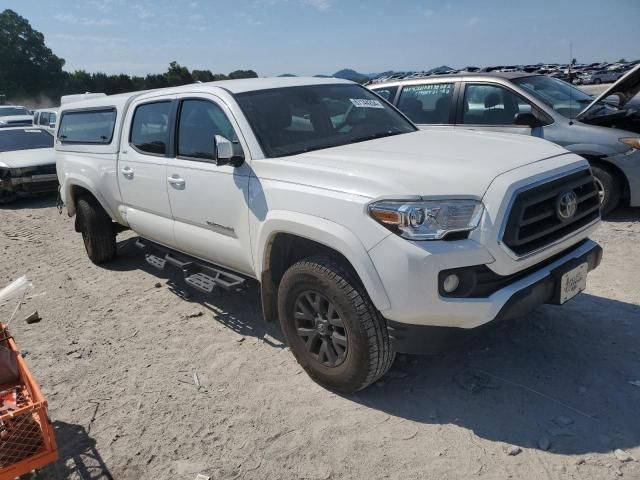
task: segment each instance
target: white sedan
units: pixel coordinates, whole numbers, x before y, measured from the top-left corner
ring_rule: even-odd
[[[50,133],[40,128],[26,127],[10,127],[0,129],[0,204],[7,203],[21,197],[41,193],[56,191],[58,185],[55,161],[55,152],[53,148],[54,139]]]
[[[9,105],[0,106],[0,127],[8,127],[15,126],[32,125],[33,121],[33,115],[25,107]]]

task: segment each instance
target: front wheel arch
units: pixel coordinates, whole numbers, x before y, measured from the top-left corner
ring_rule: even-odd
[[[587,160],[592,166],[596,166],[607,170],[613,174],[621,183],[622,188],[621,197],[624,200],[628,199],[630,195],[630,188],[629,181],[624,172],[620,168],[610,161],[607,161],[605,157],[587,154],[583,154],[577,153]]]

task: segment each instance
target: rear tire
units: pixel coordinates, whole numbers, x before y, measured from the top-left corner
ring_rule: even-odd
[[[108,214],[94,198],[88,196],[84,196],[79,199],[76,207],[79,225],[88,257],[94,264],[98,265],[114,259],[117,253],[116,236],[112,220]]]
[[[606,168],[598,165],[592,165],[592,170],[596,183],[600,197],[602,215],[605,216],[615,209],[620,202],[622,187],[621,181],[617,175]]]
[[[343,262],[331,256],[317,255],[297,262],[286,271],[280,283],[278,294],[279,320],[286,340],[296,359],[314,381],[331,390],[343,393],[352,393],[363,389],[384,375],[390,367],[395,357],[390,341],[385,320],[377,310],[355,276]]]
[[[594,79],[593,83],[596,85],[598,85],[602,83],[602,80],[598,78]]]

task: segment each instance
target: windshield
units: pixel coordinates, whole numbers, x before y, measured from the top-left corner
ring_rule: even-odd
[[[237,94],[236,99],[252,127],[267,157],[271,158],[291,155],[394,135],[417,131],[415,127],[393,108],[365,88],[354,84],[327,84],[254,91]]]
[[[595,99],[582,91],[563,81],[543,75],[532,76],[514,79],[513,82],[521,87],[555,110],[555,111],[568,118],[573,119]],[[616,108],[603,102],[599,102],[589,113],[601,115],[613,113],[618,111]]]
[[[52,135],[45,131],[38,129],[30,129],[26,128],[24,129],[0,130],[0,152],[46,148],[52,148],[54,143],[54,139]]]
[[[0,117],[11,116],[26,116],[30,115],[26,108],[22,107],[12,107],[0,106]]]

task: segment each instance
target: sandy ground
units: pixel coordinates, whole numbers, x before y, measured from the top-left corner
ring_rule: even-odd
[[[180,283],[147,267],[128,234],[121,237],[119,260],[102,269],[90,263],[69,218],[58,214],[51,199],[22,201],[0,211],[0,285],[27,273],[37,287],[11,328],[47,398],[60,447],[61,461],[38,474],[41,479],[193,479],[200,472],[217,479],[525,479],[585,479],[640,478],[640,462],[617,459],[613,451],[620,448],[640,461],[640,388],[628,382],[640,380],[640,209],[623,209],[601,227],[596,236],[606,250],[602,266],[590,275],[588,291],[562,308],[548,306],[479,338],[472,345],[433,357],[400,356],[385,380],[352,397],[340,397],[319,387],[306,376],[283,345],[277,327],[261,322],[257,286],[251,285],[242,294],[186,295]],[[22,319],[36,308],[44,320],[29,326]],[[195,387],[192,373],[196,372],[203,387]],[[512,456],[506,451],[517,446],[522,452]],[[7,319],[8,305],[0,313]]]

